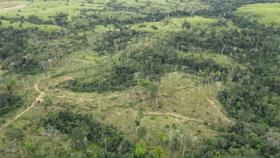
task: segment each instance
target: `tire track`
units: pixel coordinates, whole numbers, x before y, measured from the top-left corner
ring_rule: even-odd
[[[205,97],[210,104],[217,112],[217,114],[218,112],[224,122],[228,123],[232,123],[232,120],[231,120],[226,116],[225,115],[221,110],[215,103],[213,103],[215,102],[210,99],[205,95]]]

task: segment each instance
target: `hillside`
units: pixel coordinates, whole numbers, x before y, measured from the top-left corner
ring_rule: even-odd
[[[279,3],[261,3],[259,4],[252,4],[243,6],[237,10],[236,14],[243,16],[251,20],[252,21],[256,21],[269,26],[270,25],[275,25],[276,28],[279,24],[280,19],[279,14],[280,16],[280,9],[279,11],[280,5]]]
[[[58,0],[0,0],[0,157],[11,158],[53,158],[62,157],[89,158],[197,158],[276,158],[280,156],[280,46],[279,12],[280,0],[237,0],[233,1],[221,0]]]

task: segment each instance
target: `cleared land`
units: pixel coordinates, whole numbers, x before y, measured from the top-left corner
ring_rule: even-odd
[[[257,21],[263,24],[268,25],[273,25],[280,26],[280,3],[261,3],[257,4],[252,4],[243,6],[236,11],[236,14],[240,16],[245,16],[243,17],[247,18],[252,21]]]
[[[173,64],[170,71],[158,74],[158,81],[151,82],[158,90],[152,99],[150,92],[139,83],[127,87],[121,90],[108,90],[101,92],[75,91],[61,85],[70,81],[89,84],[109,78],[117,63],[121,63],[122,56],[131,56],[131,52],[139,53],[143,51],[155,48],[160,40],[168,39],[171,34],[183,31],[191,31],[196,28],[204,29],[217,23],[218,19],[199,16],[187,16],[161,18],[154,20],[154,15],[150,15],[155,9],[160,10],[162,15],[171,10],[186,11],[194,12],[208,7],[196,1],[176,1],[172,4],[164,0],[141,1],[137,2],[133,0],[126,3],[122,0],[112,5],[110,1],[95,1],[91,4],[80,1],[39,1],[21,3],[16,1],[9,3],[0,3],[0,16],[7,18],[1,21],[0,27],[5,29],[11,27],[17,30],[35,28],[48,33],[61,30],[66,37],[44,41],[29,40],[29,44],[33,46],[48,42],[50,49],[37,52],[36,57],[41,55],[48,51],[50,56],[57,56],[59,64],[52,66],[46,73],[47,77],[43,73],[21,76],[10,74],[6,78],[20,78],[17,89],[18,93],[26,97],[25,105],[1,119],[1,131],[5,132],[12,128],[24,129],[24,143],[32,143],[37,149],[38,153],[51,152],[51,148],[61,148],[66,152],[71,144],[71,138],[55,130],[49,138],[42,134],[48,129],[40,127],[40,121],[51,113],[66,110],[81,114],[90,114],[99,121],[107,125],[113,125],[135,143],[140,142],[141,129],[145,129],[145,136],[150,145],[157,146],[162,144],[159,134],[171,140],[175,138],[181,140],[190,139],[193,148],[208,138],[212,138],[218,134],[217,128],[229,126],[234,123],[227,115],[217,98],[218,92],[224,89],[224,83],[217,81],[206,82],[206,74],[186,72]],[[204,51],[189,52],[178,50],[174,56],[188,59],[199,65],[211,61],[219,67],[230,69],[234,64],[230,57],[212,52]],[[89,43],[83,48],[74,49],[64,54],[59,58],[57,52],[64,52],[63,48],[67,46],[81,45],[85,43]],[[55,17],[62,13],[67,14],[67,26],[57,25]],[[181,152],[173,152],[171,148],[165,147],[165,157],[180,157]],[[67,37],[63,31],[69,30],[73,31],[75,27],[81,30],[77,33]],[[41,23],[35,23],[28,18],[35,14]],[[10,140],[5,144],[0,142],[0,148],[9,148]],[[130,7],[144,8],[140,11],[131,11]],[[85,40],[77,45],[75,36]],[[23,150],[22,144],[15,144],[17,150]],[[104,49],[98,50],[99,45],[105,45]],[[41,58],[39,63],[43,65],[45,60]],[[111,21],[117,21],[118,25],[113,25]],[[90,25],[92,19],[95,25]],[[86,11],[83,15],[80,10]],[[214,27],[219,29],[225,26]],[[85,30],[82,26],[87,26]],[[13,154],[17,156],[18,152]]]
[[[181,31],[183,28],[183,24],[186,23],[190,24],[190,27],[206,27],[210,24],[217,22],[217,20],[215,19],[207,18],[196,16],[195,17],[191,17],[175,18],[171,18],[167,19],[157,22],[144,22],[143,24],[139,24],[132,26],[132,29],[139,30],[139,31],[156,32],[156,33],[161,32],[172,32]]]

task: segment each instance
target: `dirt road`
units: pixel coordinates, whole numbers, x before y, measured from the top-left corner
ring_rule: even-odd
[[[14,122],[23,115],[31,109],[37,104],[43,101],[43,99],[46,95],[45,92],[44,92],[39,89],[39,85],[41,81],[40,79],[34,86],[34,88],[39,94],[35,99],[31,105],[32,106],[30,106],[22,112],[13,118],[5,124],[0,128],[0,132],[2,131],[8,126]]]
[[[221,110],[214,102],[215,101],[213,101],[206,96],[205,96],[207,100],[210,104],[216,111],[221,117],[222,120],[227,123],[232,123],[232,121],[226,116],[224,114]]]

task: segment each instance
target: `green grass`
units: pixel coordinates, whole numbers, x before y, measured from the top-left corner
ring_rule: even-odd
[[[221,113],[216,112],[212,105],[207,101],[206,97],[211,98],[222,112],[224,110],[215,97],[219,91],[223,89],[223,85],[218,82],[207,85],[203,83],[201,78],[196,76],[177,72],[164,75],[158,85],[159,89],[158,98],[158,103],[148,101],[146,90],[138,86],[121,91],[116,92],[94,93],[78,93],[56,87],[59,83],[72,78],[82,78],[89,74],[91,75],[97,72],[100,67],[94,66],[98,63],[104,63],[109,62],[110,57],[100,57],[91,52],[80,51],[69,56],[68,62],[62,67],[55,70],[56,72],[61,71],[61,74],[41,82],[40,88],[48,93],[45,99],[49,98],[52,102],[46,110],[43,103],[37,106],[12,125],[18,128],[27,128],[28,141],[31,140],[35,143],[46,139],[37,131],[30,128],[39,118],[52,111],[59,111],[67,108],[77,113],[88,113],[92,114],[100,121],[107,124],[112,124],[127,135],[131,139],[137,142],[137,127],[134,120],[139,119],[140,123],[140,127],[146,128],[149,140],[152,144],[156,144],[160,141],[157,135],[168,128],[168,136],[173,136],[187,130],[187,134],[196,139],[195,143],[199,144],[204,139],[216,135],[216,132],[210,126],[216,126],[227,125],[228,123],[224,121]],[[175,108],[177,113],[187,117],[200,119],[209,123],[207,125],[195,122],[181,122],[174,118],[166,116],[139,116],[140,109],[144,112],[148,112],[155,111],[164,113],[173,112]],[[221,55],[214,56],[209,53],[200,53],[204,56],[215,59],[223,59],[220,64],[228,63],[231,60]],[[56,96],[66,96],[76,98],[101,99],[96,101],[90,101],[67,98],[59,98]],[[48,140],[44,146],[50,146],[57,140]],[[64,136],[60,136],[56,139],[62,139]],[[64,144],[67,144],[67,140],[63,140]],[[173,152],[168,150],[167,154]],[[32,87],[32,83],[30,83],[29,87]],[[30,78],[26,78],[28,81]]]
[[[199,144],[205,139],[214,136],[219,133],[213,127],[226,126],[230,124],[224,120],[226,116],[222,107],[216,97],[219,92],[225,87],[222,83],[216,82],[205,84],[203,78],[195,75],[178,72],[181,70],[174,70],[175,72],[164,74],[160,77],[161,82],[155,82],[158,88],[157,102],[150,100],[148,94],[147,90],[140,86],[129,87],[121,91],[99,93],[95,92],[88,93],[82,92],[74,92],[68,89],[64,89],[57,85],[67,80],[74,79],[83,82],[90,82],[98,79],[104,71],[110,69],[114,61],[117,61],[120,54],[132,52],[137,48],[146,47],[154,47],[159,35],[166,33],[167,34],[182,31],[182,24],[186,22],[190,23],[191,27],[208,27],[218,19],[195,16],[193,17],[169,18],[156,22],[146,22],[142,24],[125,25],[137,31],[141,31],[151,33],[151,36],[145,36],[139,39],[134,39],[129,42],[127,47],[122,50],[110,55],[96,55],[99,53],[94,50],[94,46],[97,40],[104,32],[117,30],[111,25],[96,25],[94,32],[78,32],[86,35],[91,44],[89,47],[82,49],[64,57],[62,61],[48,72],[48,74],[60,72],[59,74],[53,77],[43,80],[39,86],[40,90],[45,91],[47,95],[44,101],[33,108],[12,124],[13,127],[23,129],[26,136],[23,142],[31,142],[38,147],[36,152],[41,153],[53,152],[52,149],[57,148],[61,150],[68,150],[71,141],[66,136],[56,132],[56,135],[52,137],[46,137],[42,136],[37,126],[40,119],[45,117],[48,113],[68,109],[76,113],[84,113],[91,114],[98,120],[104,123],[116,126],[119,130],[125,133],[129,138],[135,142],[140,141],[136,131],[141,127],[147,129],[147,141],[155,146],[160,144],[158,135],[164,131],[168,137],[178,137],[183,134],[192,139],[194,147]],[[17,1],[7,2],[0,2],[0,8],[12,7],[20,5],[25,5],[22,9],[0,10],[0,16],[4,16],[8,18],[18,18],[22,16],[27,18],[33,14],[44,20],[52,20],[52,17],[61,12],[69,14],[71,18],[79,14],[80,9],[89,8],[100,10],[104,8],[109,0],[95,0],[94,4],[84,3],[79,0],[70,0],[69,4],[62,0],[52,1],[35,0],[34,2],[21,2]],[[127,2],[122,5],[129,7],[143,7],[145,13],[154,11],[152,9],[162,9],[163,12],[173,10],[177,7],[180,10],[198,10],[205,7],[195,0],[185,0],[189,3],[180,3],[180,0],[171,1],[161,0],[151,0],[151,7],[145,7],[149,0],[118,0],[118,2]],[[34,99],[38,94],[34,89],[34,84],[40,79],[44,78],[44,74],[35,74],[37,75],[17,76],[17,89],[18,93],[25,97],[25,104],[16,111],[0,119],[0,122],[9,120],[21,112],[32,103]],[[207,59],[212,59],[216,64],[231,67],[233,63],[229,57],[207,52],[200,53],[192,52],[184,52],[181,54],[194,60]],[[107,10],[109,11],[94,12],[99,20],[113,18],[123,21],[131,19],[144,18],[144,14],[134,12]],[[12,23],[8,20],[2,20],[1,28],[12,27],[16,29],[35,28],[44,31],[55,31],[63,28],[55,25],[39,25],[26,22],[23,23],[17,22]],[[185,117],[202,120],[206,124],[193,121],[188,121],[184,122],[170,116],[156,116],[142,115],[141,112],[176,113]],[[181,155],[167,148],[166,149],[165,157],[180,157]],[[52,41],[53,43],[57,43],[61,42],[61,45],[67,45],[67,39],[59,39]],[[8,142],[0,143],[0,148],[7,149],[12,142]],[[15,148],[21,151],[25,152],[24,145],[18,143]],[[217,107],[218,111],[207,99],[211,99]],[[48,51],[56,52],[56,45]],[[136,127],[135,120],[139,120],[140,125]],[[19,157],[20,151],[13,157]],[[0,82],[0,87],[5,84]],[[14,78],[11,74],[8,78]],[[97,99],[90,101],[86,99]],[[160,36],[160,38],[165,38],[165,36]]]
[[[0,0],[0,9],[13,7],[17,6],[26,5],[27,3],[23,1],[8,1],[10,2],[5,1],[1,2]]]
[[[255,20],[261,23],[266,25],[270,25],[274,24],[278,26],[280,26],[280,3],[260,3],[258,4],[252,4],[243,6],[236,11],[236,14],[240,16],[243,16],[249,19],[250,20]]]
[[[91,69],[88,70],[87,73],[94,73],[98,70],[94,66],[94,57],[85,54],[80,56],[76,56],[79,60],[72,61],[71,65],[67,66],[67,72],[61,76],[53,78],[43,83],[47,87],[53,87],[48,92],[53,101],[57,103],[61,102],[72,104],[74,103],[73,108],[79,111],[83,111],[92,112],[101,119],[109,124],[113,124],[117,126],[125,132],[129,134],[135,128],[133,119],[139,108],[143,109],[145,111],[173,112],[174,109],[177,109],[177,113],[188,117],[201,119],[205,121],[209,121],[209,123],[215,125],[226,124],[219,115],[210,111],[215,110],[207,100],[206,97],[210,98],[220,107],[219,102],[215,99],[216,93],[224,87],[221,84],[217,83],[210,85],[203,84],[201,79],[192,75],[185,75],[181,73],[174,73],[168,74],[162,78],[159,91],[158,103],[148,102],[145,90],[138,86],[133,88],[118,92],[94,93],[78,93],[65,89],[55,88],[55,85],[66,80],[82,76],[85,77],[85,69],[87,69],[88,65],[92,65]],[[91,99],[106,98],[98,101],[98,103],[101,107],[103,113],[100,113],[97,106],[96,101],[90,101],[73,99],[76,98],[86,98]],[[166,123],[166,119],[161,120],[163,125],[170,121],[176,123],[176,119],[171,118]],[[63,99],[54,97],[57,96],[64,96],[62,95],[72,97]],[[131,116],[133,120],[126,120],[127,115]],[[142,98],[146,98],[141,102],[137,101]],[[130,131],[127,126],[127,125],[130,125]],[[73,68],[73,72],[69,70]],[[111,96],[118,96],[116,98]],[[86,62],[82,62],[83,59]],[[73,66],[75,65],[81,65],[79,66]],[[205,125],[204,128],[208,128]],[[135,135],[131,137],[135,138]]]
[[[95,27],[95,31],[98,33],[104,33],[108,31],[113,31],[114,30],[114,26],[110,25],[107,25],[106,27],[103,25],[96,25]]]
[[[208,59],[212,59],[215,63],[216,64],[222,67],[228,68],[229,69],[234,65],[234,61],[229,57],[225,55],[215,53],[207,52],[188,52],[186,53],[180,53],[180,56],[184,57],[188,57],[186,58],[191,59],[199,62],[200,61],[206,60]]]
[[[71,16],[75,16],[79,14],[80,9],[90,8],[95,9],[102,9],[104,5],[96,4],[83,3],[80,1],[70,0],[68,4],[66,1],[47,1],[39,0],[41,1],[37,1],[30,3],[26,3],[24,7],[19,9],[5,10],[0,10],[0,15],[3,16],[10,18],[14,18],[23,16],[27,18],[28,17],[32,15],[35,15],[44,20],[46,20],[50,19],[50,17],[54,16],[60,13],[65,13]]]
[[[213,113],[214,109],[207,99],[207,97],[217,104],[218,107],[221,107],[215,97],[219,91],[223,89],[223,85],[221,83],[217,82],[213,84],[203,84],[201,78],[196,76],[177,72],[176,72],[165,75],[161,80],[159,92],[158,110],[164,112],[173,112],[173,110],[176,110],[176,113],[192,118],[197,118],[210,123],[211,124],[221,125],[222,124],[227,124],[220,117],[217,113]]]
[[[54,16],[60,13],[65,13],[69,15],[69,20],[79,15],[81,9],[93,9],[97,11],[100,10],[100,12],[93,12],[92,14],[96,16],[98,20],[104,20],[112,18],[120,21],[124,21],[134,19],[140,19],[146,17],[139,13],[124,11],[112,11],[108,10],[106,11],[102,11],[106,6],[107,1],[94,1],[94,3],[86,3],[81,1],[71,0],[68,2],[59,0],[57,1],[50,1],[36,0],[33,2],[11,1],[12,2],[0,2],[0,8],[11,8],[9,9],[0,9],[0,16],[4,16],[6,18],[19,18],[23,17],[27,19],[29,16],[34,15],[38,16],[41,19],[47,21],[53,21]],[[175,9],[174,7],[180,10],[187,10],[187,9],[183,7],[185,5],[189,7],[188,10],[194,9],[194,10],[198,10],[202,7],[201,4],[194,0],[194,1],[187,0],[187,4],[184,0],[184,3],[180,2],[179,0],[174,3],[168,2],[164,0],[156,1],[139,1],[137,2],[133,0],[125,1],[119,0],[118,2],[127,7],[136,7],[145,8],[144,12],[148,13],[158,7],[161,10],[168,8],[167,12]],[[169,31],[177,31],[181,29],[181,26],[184,21],[188,21],[194,26],[202,25],[206,25],[212,23],[216,21],[215,19],[209,19],[201,17],[188,17],[184,18],[177,18],[167,19],[162,22],[155,22],[145,23],[141,25],[131,26],[137,30],[148,31],[154,31],[150,26],[157,26],[160,30]],[[2,21],[2,28],[13,27],[17,29],[24,28],[30,28],[37,27],[41,30],[53,31],[53,30],[61,29],[57,27],[50,25],[43,26],[41,25],[37,25],[25,22],[24,24],[15,23],[11,24],[10,22],[6,21]],[[97,25],[95,30],[98,32],[104,32],[109,29],[101,25]],[[153,4],[147,8],[147,3]],[[13,8],[11,7],[22,6],[19,8]],[[142,27],[142,25],[147,25],[147,27]],[[81,21],[77,23],[84,22]]]
[[[123,5],[127,7],[137,7],[142,9],[142,11],[149,12],[150,12],[153,10],[159,10],[162,12],[168,12],[176,10],[185,11],[196,12],[194,11],[202,10],[208,8],[208,6],[201,3],[197,0],[174,0],[170,1],[166,0],[138,0],[138,2],[137,2],[134,0],[119,0],[122,4]]]
[[[70,145],[70,140],[63,135],[57,133],[52,137],[43,137],[36,125],[40,119],[45,117],[48,113],[68,109],[76,113],[86,113],[91,114],[98,120],[104,123],[114,125],[119,130],[125,133],[129,138],[135,142],[139,141],[137,131],[140,127],[147,129],[147,138],[148,142],[156,147],[159,143],[159,134],[164,131],[168,137],[175,137],[180,136],[183,132],[185,138],[191,138],[194,147],[200,144],[204,139],[215,136],[218,133],[211,127],[227,126],[229,123],[223,120],[224,114],[216,111],[206,98],[210,98],[223,113],[223,109],[216,98],[217,92],[223,89],[223,85],[218,82],[211,84],[204,84],[200,77],[179,72],[170,73],[162,76],[161,82],[157,84],[159,88],[158,98],[158,102],[150,102],[147,96],[147,92],[139,86],[116,92],[94,93],[78,93],[55,86],[62,82],[74,78],[83,78],[89,75],[91,76],[101,70],[97,63],[108,63],[113,60],[111,56],[100,57],[89,51],[78,51],[65,59],[66,62],[60,67],[55,68],[55,72],[61,71],[60,75],[48,79],[41,82],[40,89],[46,91],[47,95],[44,102],[36,106],[18,120],[11,125],[17,128],[24,129],[26,137],[23,142],[31,142],[35,145],[38,153],[46,151],[53,152],[49,149],[58,148],[62,150]],[[155,111],[164,113],[173,112],[176,108],[176,113],[187,117],[201,119],[209,124],[193,122],[182,122],[172,117],[166,116],[141,116],[138,111],[149,112]],[[28,83],[29,90],[24,93],[34,93],[33,85],[39,78],[43,78],[43,74],[36,77],[32,76],[24,78]],[[216,60],[221,59],[220,64],[230,63],[231,60],[221,55],[212,55],[209,53],[199,54]],[[175,152],[166,147],[166,157],[180,157],[180,154]],[[67,98],[59,98],[56,96],[65,96],[77,98],[99,99],[95,101],[90,101]],[[44,104],[46,100],[52,101],[46,108]],[[135,122],[136,119],[140,121],[140,125],[136,127]],[[0,148],[7,148],[6,144],[0,144]],[[17,145],[16,149],[23,150],[21,145]],[[31,98],[28,102],[33,102]],[[43,145],[38,145],[43,141]],[[186,53],[188,55],[193,53]]]
[[[214,23],[218,20],[212,18],[208,18],[197,16],[193,17],[174,18],[166,19],[162,21],[158,22],[146,22],[142,24],[133,25],[132,28],[136,30],[142,31],[153,32],[159,32],[163,31],[166,32],[173,31],[171,32],[181,31],[182,29],[182,25],[184,22],[188,22],[192,27],[196,27],[203,26],[205,27],[209,25],[210,24]]]
[[[173,112],[173,109],[177,109],[177,113],[188,117],[201,119],[206,121],[210,124],[217,126],[222,124],[226,125],[217,113],[213,112],[214,110],[207,101],[204,95],[206,95],[215,101],[220,108],[219,102],[215,99],[218,89],[218,84],[210,85],[208,86],[201,83],[199,78],[191,75],[189,76],[178,72],[169,74],[163,77],[160,87],[158,99],[158,103],[152,102],[145,100],[138,102],[142,98],[147,98],[145,90],[140,87],[131,88],[120,92],[109,92],[101,94],[95,93],[75,93],[71,91],[54,88],[57,83],[79,75],[79,71],[69,72],[59,77],[52,78],[43,82],[41,87],[48,90],[48,98],[50,98],[52,102],[47,111],[44,108],[43,104],[38,106],[29,112],[23,120],[19,120],[15,125],[20,128],[27,126],[31,122],[41,116],[43,116],[51,111],[56,111],[68,108],[77,113],[90,113],[101,122],[114,125],[121,131],[128,135],[129,138],[136,142],[138,141],[137,132],[138,127],[135,124],[135,120],[140,117],[140,127],[146,128],[147,132],[147,136],[150,143],[155,145],[159,143],[158,133],[168,130],[167,135],[171,137],[183,132],[195,139],[194,143],[198,144],[206,138],[216,135],[216,132],[206,125],[194,122],[181,122],[171,117],[165,116],[139,116],[139,109],[141,109],[145,112],[155,111],[162,112]],[[65,98],[65,99],[55,97],[63,95],[78,98],[87,98],[92,99],[105,98],[95,101],[84,101],[75,99]],[[34,133],[34,135],[38,135],[37,131],[29,131]],[[45,138],[41,136],[37,139],[43,140]],[[168,154],[173,152],[166,149]],[[91,57],[84,57],[87,59],[91,59]],[[98,105],[100,105],[101,111],[99,110]],[[167,157],[175,157],[170,155]],[[68,67],[68,69],[75,67]],[[52,88],[46,88],[50,86]]]
[[[84,3],[80,1],[69,0],[69,4],[68,2],[59,0],[60,1],[49,1],[37,0],[33,2],[12,1],[10,2],[0,2],[0,12],[0,16],[4,16],[6,18],[10,19],[19,18],[23,17],[27,19],[29,16],[33,15],[37,16],[41,19],[47,21],[52,21],[54,16],[60,13],[65,13],[69,15],[69,19],[70,21],[73,16],[77,16],[80,12],[81,9],[85,9],[89,8],[99,10],[103,9],[103,5],[101,4],[94,4]],[[11,22],[7,20],[2,20],[2,25],[1,23],[0,27],[5,28],[11,27],[16,29],[37,28],[42,31],[46,31],[49,32],[54,31],[61,30],[61,27],[54,25],[39,25],[30,23],[26,21],[24,23],[16,22]],[[14,7],[20,7],[18,8],[12,8]]]

